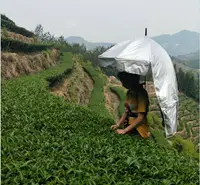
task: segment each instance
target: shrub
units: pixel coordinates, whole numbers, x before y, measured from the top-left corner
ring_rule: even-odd
[[[5,27],[2,29],[3,33],[2,36],[7,38],[8,37],[8,33]]]
[[[183,152],[190,156],[192,156],[196,159],[200,158],[199,157],[195,149],[195,147],[193,143],[192,142],[192,141],[184,139],[179,136],[174,136],[174,139],[173,137],[172,141],[174,148],[176,148],[179,152]]]
[[[22,35],[28,37],[33,37],[34,35],[35,34],[29,31],[24,28],[16,26],[16,25],[9,21],[4,19],[2,19],[1,22],[1,27],[4,28],[4,27],[8,30],[12,32],[14,32]]]
[[[14,22],[5,15],[1,14],[1,21],[4,20],[5,20],[13,24],[16,24]]]
[[[23,52],[28,53],[40,51],[49,49],[53,47],[53,45],[38,44],[26,43],[20,41],[7,38],[2,37],[1,40],[1,45],[2,51],[19,52]]]

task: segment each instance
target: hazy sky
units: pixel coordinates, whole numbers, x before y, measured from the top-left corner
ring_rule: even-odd
[[[26,28],[30,30],[34,30],[37,24],[42,24],[45,32],[49,31],[57,36],[63,35],[64,37],[73,36],[80,36],[89,41],[98,42],[96,41],[117,42],[128,39],[132,39],[138,37],[143,36],[145,27],[148,27],[148,36],[154,36],[166,33],[175,33],[185,29],[196,31],[200,31],[200,0],[31,0],[1,0],[0,5],[0,12],[7,15],[10,18],[18,25]]]

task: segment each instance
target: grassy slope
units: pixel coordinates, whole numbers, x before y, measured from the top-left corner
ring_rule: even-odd
[[[110,131],[111,120],[99,116],[99,114],[92,110],[66,103],[63,98],[54,96],[48,92],[48,84],[46,80],[47,77],[63,73],[66,68],[72,65],[71,55],[65,55],[62,63],[55,68],[31,76],[23,77],[5,82],[2,86],[2,184],[37,184],[116,184],[198,184],[198,165],[196,161],[156,143],[152,140],[140,140],[127,136],[117,135]]]
[[[93,68],[92,65],[88,64],[85,64],[84,67],[85,71],[91,76],[94,82],[94,88],[93,88],[90,100],[88,107],[92,110],[96,112],[101,116],[109,117],[112,118],[111,114],[108,111],[105,106],[104,88],[105,84],[107,83],[107,79],[101,75],[101,74],[98,70]]]
[[[112,92],[118,95],[118,96],[120,100],[120,104],[118,110],[120,116],[122,116],[124,112],[124,103],[126,99],[126,97],[125,93],[123,89],[119,87],[113,87],[115,86],[111,87],[110,88],[111,92]]]

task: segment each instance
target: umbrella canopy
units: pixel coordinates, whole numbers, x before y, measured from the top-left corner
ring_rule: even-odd
[[[104,67],[111,66],[116,68],[119,72],[124,71],[129,73],[141,75],[145,76],[148,72],[150,65],[152,72],[155,89],[159,104],[164,115],[166,136],[169,137],[173,136],[176,132],[177,128],[178,112],[178,97],[177,82],[175,72],[172,61],[166,51],[157,43],[151,39],[146,36],[142,38],[134,41],[130,40],[118,43],[98,57],[100,65]]]

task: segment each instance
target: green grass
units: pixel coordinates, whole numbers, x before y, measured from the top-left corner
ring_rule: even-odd
[[[107,83],[107,79],[101,75],[101,73],[91,65],[89,64],[85,64],[84,67],[84,69],[89,75],[93,80],[94,82],[94,87],[92,91],[91,96],[88,107],[92,110],[96,112],[98,112],[99,115],[102,116],[110,118],[114,118],[113,117],[108,111],[105,106],[104,88],[105,84]]]
[[[126,99],[126,95],[123,89],[119,87],[110,87],[111,92],[115,93],[117,96],[118,94],[118,96],[120,100],[120,104],[118,108],[119,116],[122,116],[124,113],[124,109],[125,111],[124,107],[124,103]]]
[[[150,139],[144,140],[131,137],[127,135],[118,135],[110,130],[110,125],[114,123],[112,120],[98,115],[102,108],[100,105],[98,112],[80,106],[67,103],[62,97],[58,97],[49,93],[47,77],[63,73],[72,61],[70,54],[65,54],[62,59],[64,61],[56,67],[30,76],[25,76],[4,82],[2,86],[2,112],[1,155],[2,159],[1,170],[1,184],[59,184],[82,185],[96,184],[100,185],[109,184],[125,185],[140,184],[198,184],[199,180],[198,175],[198,162],[193,159],[161,145]]]
[[[50,76],[45,79],[49,82],[49,88],[55,87],[57,85],[63,83],[65,79],[69,77],[69,76],[73,71],[73,64],[74,64],[72,59],[69,59],[68,55],[70,54],[65,53],[63,57],[64,58],[68,61],[65,65],[66,69],[61,73],[56,75],[54,73],[53,76]]]

